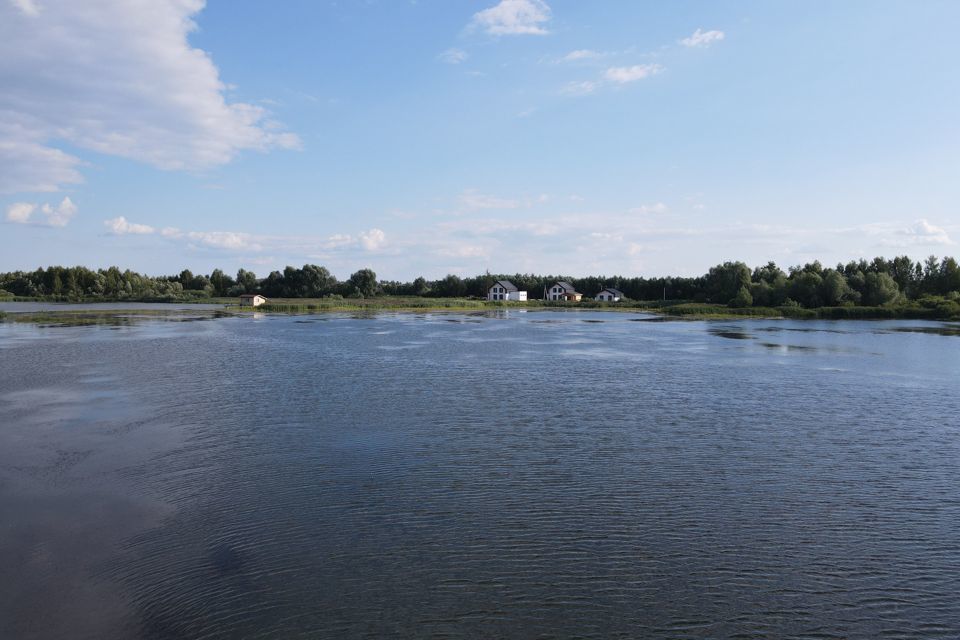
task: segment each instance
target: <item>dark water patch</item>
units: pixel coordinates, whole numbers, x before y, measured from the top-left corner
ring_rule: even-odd
[[[661,315],[656,316],[637,318],[629,318],[628,320],[632,322],[648,322],[652,323],[671,322],[675,322],[682,319],[677,317],[671,316]]]
[[[956,325],[942,325],[944,326],[920,327],[913,326],[907,327],[895,327],[888,330],[893,332],[908,333],[915,333],[945,336],[960,336],[960,326]]]
[[[708,332],[712,335],[728,339],[737,340],[749,340],[754,339],[754,336],[744,331],[738,329],[721,327],[709,327]]]
[[[768,332],[786,332],[809,333],[822,333],[845,334],[850,332],[835,328],[811,327],[796,327],[774,326],[756,328],[755,331]]]

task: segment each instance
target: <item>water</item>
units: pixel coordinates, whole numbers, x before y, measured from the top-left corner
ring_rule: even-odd
[[[957,638],[960,634],[960,333],[956,325],[916,322],[651,322],[635,313],[541,313],[215,317],[203,322],[142,322],[89,326],[0,325],[0,638],[536,638]]]
[[[198,303],[158,303],[124,302],[65,303],[43,302],[8,302],[0,301],[0,312],[15,313],[19,312],[96,311],[100,312],[119,311],[149,311],[153,312],[162,311],[196,311],[224,309],[226,305],[220,304]]]

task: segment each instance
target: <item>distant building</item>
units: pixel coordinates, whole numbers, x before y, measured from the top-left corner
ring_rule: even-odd
[[[519,290],[511,281],[502,280],[496,282],[488,289],[487,300],[494,301],[527,301],[527,292]]]
[[[595,301],[620,302],[625,296],[622,292],[617,289],[608,287],[599,292],[595,297]]]
[[[547,300],[559,301],[561,300],[578,302],[582,299],[582,294],[576,291],[574,287],[569,283],[562,281],[558,281],[548,289],[546,296]]]
[[[264,296],[257,294],[244,294],[240,296],[240,302],[242,306],[247,306],[256,307],[263,304],[268,301]]]

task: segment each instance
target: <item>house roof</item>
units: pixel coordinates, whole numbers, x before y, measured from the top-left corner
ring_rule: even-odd
[[[511,292],[518,291],[518,288],[514,284],[509,281],[505,280],[498,280],[490,287],[497,286],[503,287],[506,291]]]
[[[570,283],[563,281],[557,281],[554,286],[558,286],[565,290],[565,292],[569,292],[574,293],[576,292],[575,288]]]
[[[247,298],[264,297],[260,294],[242,294],[241,293],[240,298]]]
[[[615,288],[609,287],[605,287],[602,291],[610,292],[619,297],[625,297],[625,294],[621,291]]]

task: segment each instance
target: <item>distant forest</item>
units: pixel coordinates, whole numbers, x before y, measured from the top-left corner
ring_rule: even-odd
[[[818,262],[782,269],[772,262],[752,269],[742,262],[726,262],[697,277],[632,278],[595,276],[581,277],[523,274],[486,274],[463,278],[453,274],[434,281],[421,277],[409,282],[381,280],[369,269],[358,270],[345,280],[339,280],[324,267],[310,264],[297,268],[289,266],[262,279],[242,268],[233,277],[218,269],[206,276],[185,270],[176,275],[152,277],[115,267],[97,270],[80,267],[51,267],[0,274],[0,296],[66,301],[95,300],[196,301],[220,297],[234,297],[246,293],[259,293],[271,298],[367,298],[379,296],[413,296],[442,298],[483,297],[494,281],[505,278],[529,293],[530,299],[542,298],[546,288],[559,279],[569,282],[588,298],[606,287],[615,287],[631,300],[670,300],[722,304],[734,307],[789,307],[884,306],[922,300],[926,303],[960,305],[960,267],[953,257],[930,257],[921,263],[904,256],[889,259],[858,260],[827,269]]]

